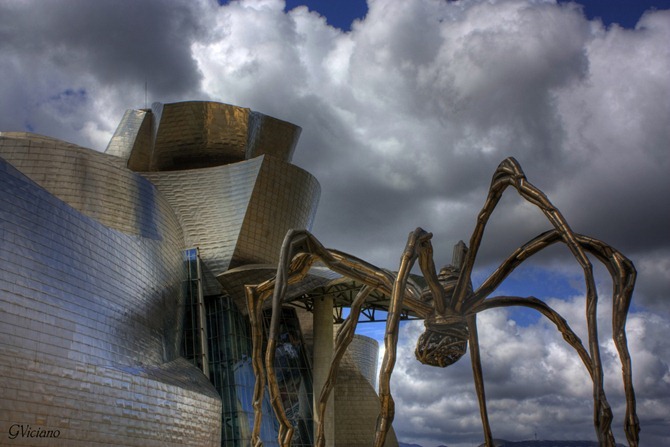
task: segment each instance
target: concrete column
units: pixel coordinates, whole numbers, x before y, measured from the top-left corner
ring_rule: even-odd
[[[332,297],[314,298],[313,315],[313,366],[314,420],[314,440],[316,441],[317,414],[318,402],[320,394],[329,372],[333,351],[333,301]],[[335,422],[334,399],[332,391],[326,408],[324,430],[325,428],[326,446],[331,447],[335,445],[334,437],[335,429]]]

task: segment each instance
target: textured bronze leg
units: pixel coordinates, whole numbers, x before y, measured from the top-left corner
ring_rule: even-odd
[[[262,417],[262,403],[264,394],[265,378],[265,371],[263,366],[262,347],[263,338],[261,318],[263,299],[257,295],[257,288],[254,286],[245,286],[245,292],[246,296],[252,336],[252,365],[255,378],[255,381],[252,405],[254,409],[254,423],[251,438],[251,443],[252,447],[259,447],[263,446],[260,436]]]
[[[472,311],[478,313],[485,310],[495,308],[502,307],[521,306],[531,308],[539,312],[554,323],[566,342],[575,349],[586,368],[589,374],[593,379],[593,367],[591,359],[588,352],[583,345],[580,338],[574,332],[564,318],[544,302],[534,297],[521,297],[499,296],[484,301]]]
[[[624,422],[624,430],[630,447],[637,447],[639,443],[639,433],[640,429],[639,422],[636,412],[636,402],[632,379],[632,367],[630,355],[628,349],[625,328],[626,322],[637,274],[632,262],[615,249],[593,238],[588,238],[589,250],[597,256],[607,267],[612,277],[613,283],[613,312],[612,316],[613,332],[613,337],[622,365],[622,371],[626,402],[626,416]]]
[[[268,338],[268,347],[265,354],[265,372],[273,408],[280,425],[279,443],[281,447],[286,447],[290,445],[293,430],[287,418],[280,398],[279,389],[274,368],[275,351],[279,327],[279,311],[284,300],[288,285],[301,281],[306,275],[314,262],[320,261],[333,271],[362,283],[369,287],[378,289],[390,295],[393,285],[393,275],[366,262],[345,253],[326,249],[315,237],[305,230],[291,230],[287,234],[282,246],[276,277],[255,287],[256,298],[251,298],[252,303],[251,307],[257,309],[258,317],[252,320],[252,335],[259,339],[254,346],[262,344],[262,320],[260,316],[260,310],[269,293],[273,293],[273,310]],[[259,406],[255,413],[256,420],[253,426],[260,430],[260,422],[261,415]],[[255,372],[257,382],[256,387],[262,387],[262,368]],[[427,313],[415,296],[414,303],[419,307],[415,310],[421,314]],[[262,389],[255,393],[262,397]],[[260,351],[255,350],[254,357]]]
[[[303,279],[314,262],[320,261],[333,271],[365,285],[355,300],[350,316],[339,334],[326,385],[322,391],[318,411],[322,416],[325,403],[335,383],[339,362],[353,336],[361,306],[370,290],[375,289],[391,297],[385,336],[386,352],[381,367],[379,391],[381,406],[374,442],[375,447],[382,447],[394,417],[394,403],[390,390],[390,379],[395,363],[401,310],[405,307],[426,320],[429,337],[445,329],[444,335],[463,337],[462,347],[444,355],[452,362],[460,358],[465,348],[465,337],[470,341],[472,363],[487,446],[493,445],[487,414],[475,314],[491,307],[522,306],[536,309],[556,325],[563,337],[577,352],[593,380],[594,424],[601,447],[614,447],[614,438],[611,431],[612,414],[603,389],[603,372],[599,350],[597,320],[597,293],[591,264],[585,252],[593,254],[609,269],[614,284],[613,337],[621,359],[627,403],[625,430],[630,446],[637,447],[639,427],[636,414],[630,357],[626,343],[625,324],[635,279],[635,268],[623,255],[600,241],[574,233],[562,215],[541,191],[528,182],[517,161],[510,157],[501,163],[494,174],[486,201],[479,214],[470,242],[470,249],[464,256],[455,285],[448,280],[442,284],[435,271],[429,234],[419,228],[410,235],[402,256],[398,273],[394,275],[348,254],[324,248],[309,232],[303,230],[289,231],[284,242],[276,278],[247,290],[254,343],[254,370],[257,380],[254,403],[262,401],[262,379],[266,375],[276,415],[281,424],[279,442],[282,447],[290,446],[292,429],[285,417],[274,372],[274,359],[278,333],[279,315],[288,285]],[[486,299],[505,278],[524,260],[551,244],[561,241],[565,243],[583,270],[586,292],[586,317],[589,337],[587,350],[562,317],[542,301],[532,297],[497,297]],[[540,209],[555,229],[537,237],[518,249],[473,293],[471,289],[470,279],[475,260],[487,222],[508,186],[514,187],[522,198]],[[266,297],[273,292],[273,311],[264,371],[259,359],[262,340],[261,310]],[[417,258],[428,287],[422,294],[407,285],[409,273]],[[260,425],[260,406],[255,407],[254,439],[259,443],[257,429]],[[324,444],[322,422],[317,429],[317,445]],[[431,296],[433,302],[421,298]],[[435,366],[446,366],[438,361]],[[471,332],[465,335],[468,326]]]
[[[385,351],[380,372],[379,383],[379,394],[381,405],[381,412],[377,422],[377,428],[375,436],[374,447],[384,447],[386,436],[394,418],[395,406],[390,390],[390,379],[395,364],[398,338],[399,321],[408,278],[412,267],[422,251],[426,250],[429,255],[432,251],[430,244],[431,235],[418,227],[414,232],[410,233],[406,247],[401,258],[399,269],[393,287],[387,320],[385,335]],[[432,272],[433,276],[435,270],[433,265]],[[435,276],[434,282],[438,281]],[[430,271],[424,273],[430,274]]]
[[[591,237],[575,234],[575,239],[583,249],[594,255],[608,270],[613,280],[613,336],[621,361],[624,387],[626,396],[627,406],[624,428],[630,447],[637,447],[639,443],[639,423],[636,413],[635,395],[632,382],[632,368],[626,340],[625,325],[635,283],[636,272],[632,263],[618,251],[603,242]],[[562,236],[558,230],[551,230],[538,236],[518,249],[500,265],[492,275],[475,292],[470,300],[470,307],[479,309],[479,304],[521,263],[539,251],[557,242],[563,242]],[[589,358],[589,364],[585,361],[589,374],[593,377],[592,365]],[[609,406],[603,395],[605,412]],[[586,356],[578,350],[583,361]],[[538,310],[535,305],[528,305]],[[518,305],[527,305],[520,302]]]
[[[484,384],[482,371],[476,320],[476,315],[467,316],[467,322],[469,333],[470,351],[475,387],[476,389],[484,433],[485,443],[487,447],[494,447],[493,439],[490,426],[487,409]]]
[[[454,309],[461,314],[467,304],[467,287],[486,224],[507,186],[513,186],[524,199],[538,207],[553,225],[582,268],[586,287],[586,313],[589,338],[589,350],[594,373],[593,378],[594,422],[599,441],[603,447],[613,446],[613,438],[611,434],[611,412],[606,402],[603,384],[603,374],[599,348],[597,324],[597,295],[590,261],[577,241],[576,236],[562,215],[541,191],[528,182],[518,162],[513,158],[507,158],[502,162],[494,173],[488,196],[480,213],[470,241],[470,248],[466,256],[462,270],[454,292]]]

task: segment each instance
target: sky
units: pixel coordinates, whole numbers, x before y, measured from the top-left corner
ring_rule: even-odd
[[[509,155],[517,158],[531,183],[543,190],[577,232],[604,240],[627,255],[637,266],[638,281],[628,322],[643,447],[670,444],[670,305],[667,295],[670,285],[670,125],[670,4],[666,1],[565,2],[517,0],[428,0],[352,2],[351,8],[332,9],[333,2],[312,2],[309,7],[277,0],[234,1],[221,5],[214,0],[78,1],[4,0],[0,6],[0,131],[32,131],[103,151],[125,109],[140,108],[154,101],[212,100],[238,105],[297,124],[304,129],[293,162],[316,176],[323,189],[313,233],[327,246],[348,252],[384,268],[396,269],[409,232],[419,226],[433,233],[436,265],[449,263],[453,244],[469,239],[496,166]],[[493,436],[506,439],[593,439],[590,381],[578,359],[549,324],[536,316],[514,311],[486,311],[477,317]],[[412,355],[422,322],[410,322],[402,326],[392,389],[397,407],[394,427],[400,440],[429,446],[470,447],[483,441],[469,362],[465,359],[445,370],[420,365]],[[564,247],[555,246],[520,268],[496,293],[539,297],[556,308],[585,340],[584,282],[577,264]],[[551,226],[539,211],[510,189],[503,197],[487,228],[472,279],[476,286],[514,249]],[[606,373],[605,387],[614,412],[615,437],[622,443],[622,382],[609,331],[611,288],[605,269],[598,267],[600,341]],[[370,325],[363,331],[378,338],[384,328]]]

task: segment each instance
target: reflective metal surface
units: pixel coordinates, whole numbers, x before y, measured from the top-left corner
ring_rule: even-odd
[[[286,232],[293,227],[308,228],[312,225],[320,192],[317,180],[304,170],[269,156],[261,156],[250,160],[216,167],[191,170],[143,173],[163,194],[179,217],[187,245],[199,247],[204,266],[205,295],[221,293],[221,286],[215,277],[231,268],[250,263],[276,263],[280,246]]]
[[[104,154],[50,138],[26,133],[0,133],[0,329],[0,438],[19,429],[29,436],[12,438],[12,445],[32,445],[31,431],[59,436],[56,445],[81,446],[248,445],[255,436],[267,445],[278,445],[278,427],[268,395],[258,404],[249,323],[243,285],[265,281],[275,270],[284,236],[292,228],[311,228],[320,192],[316,178],[290,163],[300,131],[298,126],[240,107],[211,102],[153,103],[151,109],[126,111]],[[296,317],[286,314],[275,337],[277,382],[297,444],[313,444],[310,364]],[[318,267],[308,280],[291,290],[295,297],[322,290],[339,276]],[[353,389],[362,390],[356,401],[361,409],[379,405],[371,386],[350,361]],[[193,246],[199,262],[184,261],[184,249]],[[266,414],[265,422],[254,427],[254,410]],[[339,436],[348,446],[355,439],[341,431]],[[210,375],[212,386],[194,364]],[[350,293],[333,283],[342,295]]]
[[[153,120],[152,111],[148,110],[131,110],[126,111],[109,143],[105,152],[110,155],[115,156],[127,161],[129,167],[136,166],[140,167],[149,166],[151,159],[151,154],[153,147]]]
[[[156,240],[164,235],[180,233],[177,217],[169,204],[150,182],[125,168],[124,163],[121,159],[54,139],[32,134],[3,132],[0,144],[0,156],[41,187],[83,214],[121,232]]]
[[[355,366],[355,370],[359,372],[375,389],[377,380],[376,376],[378,365],[378,359],[379,343],[374,339],[363,335],[355,334],[345,354],[343,361],[352,362]]]
[[[0,139],[0,262],[0,436],[4,445],[13,427],[25,427],[12,441],[10,445],[35,445],[28,426],[58,435],[51,445],[86,446],[98,443],[121,446],[220,445],[220,399],[201,372],[178,356],[182,299],[181,281],[184,275],[181,257],[183,238],[175,215],[149,182],[109,161],[110,157],[49,139],[24,135],[17,139],[4,133]],[[9,158],[32,176],[32,180],[4,160]]]
[[[286,162],[290,162],[301,131],[299,126],[244,108],[215,102],[191,101],[167,104],[154,103],[149,110],[127,110],[105,152],[126,159],[129,168],[135,171],[166,171],[210,167],[238,162],[266,154]]]
[[[252,263],[266,263],[275,264],[284,235],[290,228],[311,228],[320,194],[319,184],[313,176],[289,162],[301,131],[298,126],[243,108],[219,103],[194,101],[168,104],[155,103],[150,110],[127,110],[106,151],[121,158],[133,170],[139,172],[157,186],[177,214],[187,245],[199,247],[204,266],[204,294],[215,295],[221,292],[221,284],[214,278],[230,269]]]
[[[378,348],[378,344],[376,340],[359,335],[354,335],[342,358],[338,369],[336,389],[334,393],[335,418],[336,422],[335,429],[336,445],[343,445],[349,447],[370,447],[370,440],[374,438],[377,418],[381,409],[379,399],[376,392]],[[390,447],[399,445],[392,427],[387,434],[385,446]]]

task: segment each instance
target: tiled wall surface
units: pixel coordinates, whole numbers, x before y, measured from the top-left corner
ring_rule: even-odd
[[[128,161],[127,165],[132,171],[135,166],[140,170],[145,169],[150,165],[153,148],[153,131],[154,123],[152,111],[128,109],[125,113],[120,122],[106,149],[105,153],[118,157]]]
[[[244,220],[230,268],[245,264],[276,264],[279,258],[280,248],[289,229],[310,229],[314,219],[320,194],[320,187],[316,179],[308,172],[274,157],[265,155],[262,165]]]
[[[155,187],[140,176],[127,169],[122,159],[54,139],[32,134],[2,132],[0,136],[0,156],[40,186],[82,213],[114,229],[127,233],[154,239],[177,232],[179,224],[167,201],[157,193]]]
[[[170,170],[210,166],[213,160],[220,164],[244,160],[248,136],[248,125],[249,109],[217,103],[192,101],[191,102],[164,104],[158,125],[150,170]]]
[[[338,373],[338,381],[334,392],[335,408],[335,434],[336,444],[351,447],[366,447],[371,445],[374,439],[377,420],[381,407],[376,391],[367,379],[358,369],[348,351],[343,358]],[[398,447],[398,442],[392,427],[387,434],[385,447]]]
[[[168,104],[154,103],[149,110],[127,110],[105,152],[125,159],[129,168],[137,172],[158,171],[168,171],[209,167],[238,162],[266,154],[290,162],[301,131],[299,126],[245,108],[216,102],[189,101]]]
[[[187,245],[199,247],[201,257],[205,265],[205,295],[220,294],[220,287],[214,277],[230,268],[245,264],[272,264],[277,262],[281,245],[288,230],[292,228],[311,228],[316,210],[320,189],[317,180],[304,170],[271,156],[266,155],[227,165],[195,170],[142,173],[157,187],[170,203],[180,219]]]
[[[142,173],[145,177],[155,184],[177,213],[183,230],[186,245],[190,247],[198,246],[204,266],[204,295],[215,295],[221,293],[220,286],[213,276],[228,269],[263,159],[255,159],[230,165],[194,170]]]
[[[346,356],[349,357],[356,367],[374,388],[376,389],[379,346],[378,342],[372,338],[356,334],[347,349]]]
[[[116,445],[122,446],[219,445],[220,399],[200,371],[178,357],[183,270],[181,252],[184,243],[175,217],[163,209],[164,201],[147,181],[114,165],[104,154],[93,153],[78,157],[84,149],[73,147],[65,148],[49,139],[24,142],[0,137],[0,149],[33,175],[35,183],[2,159],[0,163],[0,373],[0,445],[64,445],[71,446]],[[29,435],[39,429],[51,431],[52,437],[37,440]],[[52,178],[49,169],[64,169],[64,176]],[[40,164],[38,153],[42,153],[51,163]],[[94,190],[81,189],[78,185],[94,185]],[[60,154],[69,159],[59,161]]]

